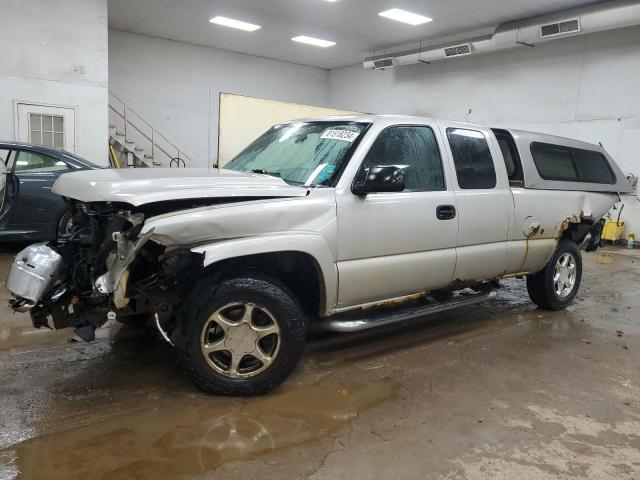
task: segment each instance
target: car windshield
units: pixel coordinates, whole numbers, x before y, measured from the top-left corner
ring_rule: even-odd
[[[259,173],[278,177],[291,184],[309,186],[328,186],[347,160],[352,147],[366,129],[367,124],[342,121],[344,122],[298,122],[274,126],[223,167],[235,171]]]

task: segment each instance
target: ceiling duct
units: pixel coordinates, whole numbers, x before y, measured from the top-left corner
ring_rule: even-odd
[[[574,19],[568,20],[541,25],[540,29],[541,37],[546,37],[562,35],[578,32],[581,30],[580,25],[580,21],[578,17]]]
[[[376,56],[365,59],[363,65],[365,69],[384,68],[375,66],[377,61],[392,59],[393,66],[421,63],[429,63],[454,57],[473,55],[506,49],[526,46],[531,47],[535,45],[565,37],[582,35],[632,26],[640,25],[640,0],[616,0],[583,7],[564,11],[500,25],[493,34],[466,39],[460,41],[395,53],[392,57],[386,56]]]
[[[469,43],[466,44],[453,46],[445,48],[444,51],[445,58],[468,55],[472,53],[472,45]]]
[[[379,58],[373,61],[373,68],[375,69],[379,69],[384,70],[389,68],[393,68],[395,65],[395,59],[392,57],[387,57],[383,58]]]

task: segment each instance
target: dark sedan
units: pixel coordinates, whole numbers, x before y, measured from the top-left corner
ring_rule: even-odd
[[[100,168],[90,162],[70,153],[54,148],[11,142],[0,142],[0,172],[4,177],[0,183],[0,188],[4,187],[0,193],[2,205],[0,211],[0,241],[38,241],[53,240],[68,228],[70,220],[66,204],[61,197],[53,193],[51,189],[57,178],[64,173],[81,170]]]

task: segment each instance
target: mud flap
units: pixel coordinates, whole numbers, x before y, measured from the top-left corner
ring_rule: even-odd
[[[602,238],[602,234],[605,222],[601,220],[595,223],[590,232],[590,237],[584,248],[586,252],[592,252],[596,250],[600,246]]]

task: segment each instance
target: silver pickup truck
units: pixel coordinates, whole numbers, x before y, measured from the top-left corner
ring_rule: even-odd
[[[73,227],[54,244],[35,244],[18,253],[7,280],[14,310],[30,312],[34,326],[71,327],[85,340],[94,339],[94,330],[110,319],[155,327],[165,339],[175,345],[187,373],[203,390],[221,394],[247,395],[265,393],[283,381],[298,364],[309,328],[349,332],[431,314],[492,298],[496,282],[505,277],[525,277],[531,300],[541,308],[555,310],[565,308],[577,294],[582,274],[581,251],[597,249],[604,215],[631,187],[614,161],[600,146],[551,136],[415,117],[365,116],[310,119],[274,126],[215,174],[202,170],[98,170],[63,174],[53,188],[68,201]]]

